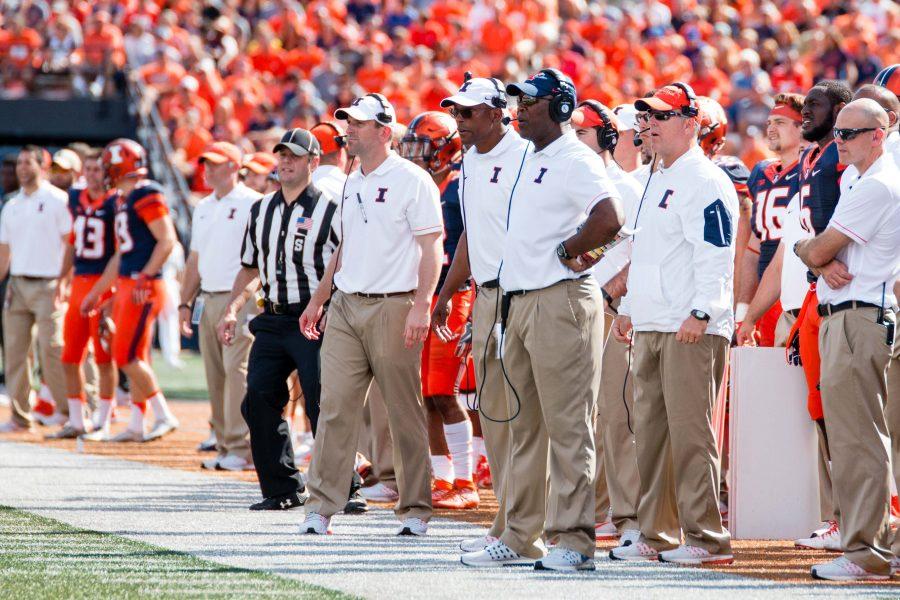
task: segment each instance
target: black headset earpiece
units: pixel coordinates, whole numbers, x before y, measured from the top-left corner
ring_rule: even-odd
[[[576,106],[576,97],[574,85],[569,77],[557,69],[551,68],[547,68],[540,71],[540,72],[548,75],[557,81],[559,91],[550,98],[549,105],[549,113],[551,118],[554,122],[561,123],[565,122],[569,120]]]
[[[387,101],[385,97],[378,93],[370,93],[366,95],[374,98],[378,101],[382,108],[382,112],[376,114],[376,118],[381,124],[386,126],[391,124],[393,120],[392,116],[387,111]]]
[[[697,104],[696,96],[690,85],[680,82],[675,82],[670,85],[677,87],[683,91],[689,100],[689,106],[680,108],[682,115],[688,117],[695,117],[699,115],[699,108]]]
[[[494,108],[505,109],[508,104],[506,97],[505,88],[501,84],[499,80],[495,78],[491,78],[489,79],[495,87],[499,94],[499,96],[491,98],[491,104]]]
[[[611,119],[606,110],[598,101],[592,99],[588,99],[581,102],[578,107],[587,106],[599,116],[602,122],[602,127],[595,127],[596,131],[598,144],[602,151],[613,151],[617,144],[619,139],[619,132],[613,124]]]

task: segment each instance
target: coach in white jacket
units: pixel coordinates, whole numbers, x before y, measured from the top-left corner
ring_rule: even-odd
[[[690,87],[680,83],[662,87],[653,97],[636,102],[637,110],[650,112],[651,149],[660,159],[660,167],[650,178],[642,204],[626,224],[636,230],[626,294],[612,329],[618,340],[626,340],[634,330],[635,434],[641,497],[637,513],[641,536],[638,542],[617,547],[609,554],[612,559],[633,560],[651,559],[686,564],[733,562],[729,534],[723,527],[718,507],[719,458],[711,420],[712,406],[722,381],[727,351],[734,327],[733,298],[734,225],[738,216],[738,203],[733,183],[695,144],[698,123],[696,99]]]

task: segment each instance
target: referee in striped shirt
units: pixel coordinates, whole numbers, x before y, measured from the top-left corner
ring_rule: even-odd
[[[262,198],[251,209],[241,251],[241,266],[232,288],[230,304],[218,327],[219,338],[226,346],[235,338],[239,311],[261,285],[264,297],[263,312],[248,324],[255,338],[249,356],[246,396],[241,410],[250,430],[252,453],[264,500],[251,506],[251,510],[286,510],[304,504],[307,494],[294,460],[289,427],[282,414],[289,399],[287,380],[292,371],[297,370],[305,399],[306,412],[315,434],[319,410],[320,386],[320,341],[307,339],[299,332],[298,319],[325,274],[326,267],[339,242],[336,201],[311,184],[311,174],[319,165],[320,147],[315,137],[306,130],[300,128],[287,131],[275,148],[281,189]]]

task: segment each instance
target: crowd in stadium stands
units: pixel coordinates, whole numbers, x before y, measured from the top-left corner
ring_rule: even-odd
[[[363,92],[381,91],[397,108],[402,124],[421,111],[438,109],[439,101],[457,88],[465,71],[510,82],[540,66],[556,66],[573,78],[581,98],[593,98],[613,107],[673,80],[688,81],[698,93],[719,100],[729,111],[731,137],[726,151],[751,164],[768,155],[761,136],[775,93],[806,91],[817,79],[843,78],[853,86],[870,81],[882,67],[900,61],[900,8],[887,0],[789,0],[769,1],[653,0],[614,2],[575,0],[333,0],[169,1],[143,2],[18,0],[4,2],[0,22],[0,97],[28,95],[48,76],[64,77],[73,92],[97,96],[113,93],[122,81],[116,76],[127,63],[152,90],[176,151],[175,162],[198,192],[205,185],[196,168],[199,155],[212,140],[228,140],[249,151],[269,148],[284,127],[310,127]]]

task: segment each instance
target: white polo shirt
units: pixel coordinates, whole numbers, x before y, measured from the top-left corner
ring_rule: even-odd
[[[343,170],[336,166],[332,165],[321,165],[311,174],[311,181],[315,186],[337,202],[340,198],[347,176]]]
[[[462,207],[467,238],[469,259],[472,276],[479,285],[497,279],[502,258],[507,226],[507,217],[510,205],[510,196],[515,185],[530,143],[519,136],[511,127],[493,149],[481,154],[474,145],[464,154],[462,164],[462,179],[459,189],[460,202]]]
[[[885,307],[897,305],[892,286],[900,274],[900,190],[897,185],[900,180],[900,171],[891,155],[885,154],[873,163],[862,176],[848,186],[847,193],[842,195],[828,226],[851,239],[851,243],[839,251],[836,258],[846,265],[853,278],[849,284],[837,290],[832,290],[823,277],[818,278],[817,291],[820,304],[836,304],[851,300],[867,302],[882,306],[882,293]]]
[[[198,265],[201,282],[201,289],[206,292],[225,292],[231,290],[236,276],[241,267],[240,260],[241,244],[252,205],[263,196],[242,183],[238,183],[228,194],[218,200],[214,193],[201,200],[194,209],[192,220],[192,229],[190,251],[198,253]]]
[[[619,308],[619,314],[630,315],[634,331],[677,332],[695,308],[711,316],[706,332],[731,338],[734,326],[733,303],[733,281],[735,242],[739,211],[736,190],[728,176],[695,146],[668,166],[661,165],[650,180],[641,209],[626,225],[639,230],[633,238],[631,262],[628,279],[628,291]]]
[[[0,243],[9,244],[11,257],[10,274],[16,276],[51,278],[59,277],[66,248],[64,237],[72,231],[72,218],[69,210],[67,193],[44,180],[32,195],[27,194],[22,188],[7,202],[0,216]]]
[[[634,176],[626,172],[613,162],[607,166],[607,173],[616,190],[621,201],[624,215],[627,223],[632,221],[643,191],[643,187]],[[631,252],[631,242],[627,241],[619,244],[604,254],[600,261],[593,267],[593,274],[599,285],[603,286],[626,266],[630,260]]]
[[[569,131],[540,151],[529,150],[519,182],[514,192],[499,284],[505,291],[542,289],[566,279],[574,279],[582,276],[562,264],[556,254],[556,247],[563,241],[575,234],[595,205],[608,198],[618,196],[610,181],[601,158],[579,140],[573,131]]]
[[[884,155],[891,156],[900,169],[900,133],[894,131],[887,136],[884,143]],[[840,191],[842,196],[848,192],[850,187],[859,177],[858,169],[853,165],[848,165],[842,174],[840,180]]]
[[[391,293],[415,290],[418,285],[418,273],[421,254],[415,237],[444,231],[438,189],[428,173],[392,151],[386,160],[369,174],[363,174],[361,168],[349,176],[342,202],[341,221],[343,232],[341,267],[335,276],[335,284],[342,291],[348,293]]]

